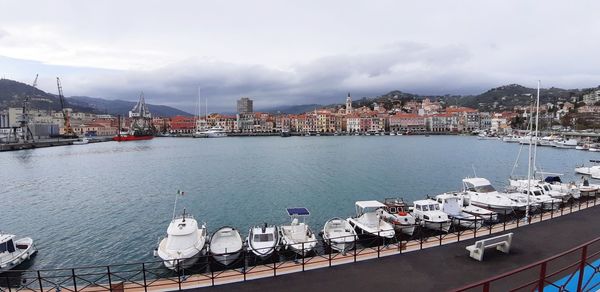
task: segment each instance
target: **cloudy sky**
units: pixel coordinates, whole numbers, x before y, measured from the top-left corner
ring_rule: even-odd
[[[55,93],[55,76],[61,76],[65,94],[132,100],[143,90],[149,102],[170,105],[193,113],[197,99],[197,88],[201,86],[201,96],[208,99],[211,111],[234,111],[236,98],[248,95],[255,100],[255,107],[266,108],[277,105],[342,102],[347,91],[356,96],[375,96],[395,89],[422,94],[474,94],[502,84],[517,83],[533,87],[540,78],[545,87],[553,86],[567,88],[591,87],[600,85],[600,1],[590,1],[358,1],[52,1],[0,0],[0,76],[28,83],[39,73],[41,89]]]

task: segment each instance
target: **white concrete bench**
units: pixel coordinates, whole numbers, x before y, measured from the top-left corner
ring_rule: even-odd
[[[513,233],[510,233],[498,236],[477,241],[472,245],[466,247],[466,250],[470,252],[470,257],[482,262],[483,258],[485,249],[488,248],[494,247],[498,250],[508,254],[510,250],[512,239]]]

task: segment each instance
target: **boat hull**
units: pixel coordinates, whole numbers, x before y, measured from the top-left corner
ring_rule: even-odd
[[[355,245],[354,237],[353,239],[347,240],[343,238],[339,239],[330,239],[324,238],[324,242],[332,249],[339,252],[344,253],[347,251],[354,249]]]
[[[224,254],[219,254],[211,253],[211,255],[215,261],[225,266],[231,265],[233,263],[240,257],[241,251],[236,252]]]
[[[149,135],[144,135],[146,136],[117,136],[113,137],[113,141],[123,142],[126,141],[133,141],[144,140],[148,140],[153,139],[153,136]]]
[[[428,229],[445,232],[445,233],[449,232],[452,222],[452,221],[439,222],[427,221],[423,221],[422,226]]]

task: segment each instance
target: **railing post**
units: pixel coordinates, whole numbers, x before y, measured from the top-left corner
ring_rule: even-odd
[[[490,282],[486,282],[485,284],[484,282],[483,291],[484,292],[489,292],[490,290]]]
[[[276,272],[277,268],[277,263],[279,260],[278,250],[276,249],[274,250],[275,258],[273,264],[273,276],[275,277],[277,276]]]
[[[506,231],[506,210],[504,210],[503,223],[503,231]],[[490,214],[490,219],[492,216],[492,214]],[[499,216],[499,214],[496,215]]]
[[[439,232],[440,230],[439,239],[439,246],[443,245],[442,244],[442,233],[444,232],[443,229],[443,224],[441,221],[439,224]]]
[[[555,211],[554,206],[554,202],[552,199],[551,204],[551,219],[553,219],[553,215]]]
[[[37,272],[37,276],[40,289],[40,291],[44,292],[42,291],[44,291],[43,288],[41,274],[39,270]]]
[[[304,242],[302,242],[302,254],[301,252],[302,260],[302,270],[304,273],[305,269],[305,257]]]
[[[587,248],[588,246],[587,245],[582,248],[582,250],[581,257],[579,267],[579,271],[578,282],[577,291],[582,291],[582,286],[584,271],[586,265],[587,253]]]
[[[147,290],[147,283],[146,274],[145,263],[142,263],[142,272],[143,276],[144,290],[146,292]]]
[[[377,258],[380,258],[380,244],[377,244]],[[384,244],[385,240],[386,239],[381,238],[380,233],[380,231],[378,231],[378,238],[382,240],[382,244]]]
[[[357,260],[357,258],[358,240],[358,236],[356,235],[354,235],[355,241],[354,256],[353,254],[354,260],[355,264]]]
[[[424,249],[423,248],[423,232],[422,228],[423,230],[422,226],[424,225],[421,224],[419,229],[419,233],[420,239],[419,238],[420,244],[420,250]]]
[[[5,276],[6,284],[9,292],[11,292],[10,281],[8,276]]]
[[[78,290],[77,291],[76,279],[75,272],[74,268],[70,269],[72,270],[72,274],[73,282],[74,291],[77,292]]]
[[[476,227],[473,231],[473,238],[476,238],[477,236],[477,229]]]
[[[460,242],[460,233],[461,233],[460,229],[458,229],[457,232],[457,241]],[[459,227],[461,226],[461,220],[459,217],[458,222]],[[477,215],[475,215],[476,220],[477,219]],[[475,227],[476,229],[476,226]]]
[[[560,206],[560,211],[561,217],[563,215],[564,207],[566,206],[562,205],[564,206]]]
[[[246,274],[247,262],[246,253],[247,255],[247,250],[245,249],[242,251],[243,255],[243,265],[242,269],[244,280],[245,282],[246,280]]]
[[[113,288],[112,287],[111,275],[110,266],[106,266],[107,270],[107,275],[109,282],[109,290],[112,292]]]
[[[181,274],[180,261],[181,260],[177,259],[177,266],[178,282],[178,287],[179,291],[183,290],[181,288]]]
[[[538,291],[543,292],[546,275],[546,270],[547,262],[543,262],[540,267],[540,274],[538,282]]]
[[[332,265],[332,261],[331,263],[332,259],[331,256],[333,249],[331,243],[331,239],[329,239],[329,244],[330,250],[328,254],[329,266],[330,268]],[[345,242],[345,237],[344,240]],[[345,244],[344,247],[345,249]],[[344,251],[345,253],[345,250]]]

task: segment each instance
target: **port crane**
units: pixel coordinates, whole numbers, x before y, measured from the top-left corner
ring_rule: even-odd
[[[30,126],[30,119],[29,115],[30,107],[30,95],[26,94],[23,100],[22,108],[22,112],[21,116],[18,121],[19,123],[19,127],[21,130],[21,137],[24,142],[34,142],[34,138]],[[37,73],[31,87],[35,88],[37,87],[38,75]],[[16,130],[15,132],[15,139],[16,137]]]
[[[64,122],[64,132],[62,136],[64,138],[76,138],[78,137],[73,130],[71,126],[69,113],[65,108],[65,102],[62,88],[61,83],[59,77],[57,77],[57,84],[59,96]]]

